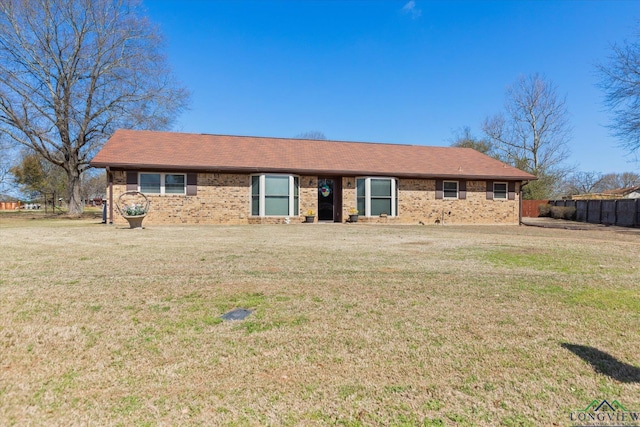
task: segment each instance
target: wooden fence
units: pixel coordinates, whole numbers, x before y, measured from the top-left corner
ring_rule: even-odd
[[[576,221],[598,224],[613,225],[629,227],[640,227],[640,199],[618,199],[616,200],[555,200],[549,201],[549,204],[556,206],[574,207],[576,210]]]
[[[18,209],[19,205],[19,203],[17,202],[0,202],[0,210],[14,210]]]
[[[522,200],[522,217],[529,217],[534,218],[539,216],[539,212],[538,208],[540,204],[541,205],[548,204],[550,200]]]

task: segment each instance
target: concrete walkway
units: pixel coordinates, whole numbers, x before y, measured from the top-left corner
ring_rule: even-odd
[[[522,225],[550,228],[574,230],[597,230],[608,231],[627,232],[637,234],[640,236],[640,228],[627,227],[611,226],[600,224],[596,224],[558,219],[554,219],[549,217],[530,218],[526,217],[522,219]]]

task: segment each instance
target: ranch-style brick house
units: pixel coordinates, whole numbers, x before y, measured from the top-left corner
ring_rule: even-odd
[[[357,209],[360,222],[411,224],[520,224],[521,187],[536,177],[469,148],[439,147],[372,143],[123,130],[117,130],[90,163],[92,167],[106,168],[109,223],[127,224],[113,204],[124,191],[140,191],[149,198],[152,206],[144,224],[219,224],[300,223],[309,209],[315,212],[317,221],[344,222],[352,210]]]

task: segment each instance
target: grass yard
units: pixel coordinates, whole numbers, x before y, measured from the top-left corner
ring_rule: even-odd
[[[640,235],[636,232],[559,230],[525,227],[386,226],[325,224],[277,226],[154,226],[140,231],[102,225],[96,220],[1,218],[0,223],[0,425],[172,425],[507,426],[576,425],[569,415],[596,400],[618,401],[628,410],[640,410]],[[242,321],[223,322],[219,316],[235,307],[254,309],[254,314]]]

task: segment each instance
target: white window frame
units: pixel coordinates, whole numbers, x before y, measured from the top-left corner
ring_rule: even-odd
[[[459,198],[459,194],[460,188],[459,181],[449,180],[443,180],[443,185],[442,189],[443,193],[443,199],[454,200],[460,199]],[[455,183],[456,187],[456,193],[454,197],[446,195],[447,191],[445,187],[447,183]]]
[[[387,180],[391,181],[391,212],[387,213],[389,217],[394,217],[398,216],[398,200],[399,196],[398,189],[399,182],[397,178],[389,177],[356,177],[356,184],[359,179],[365,180],[365,211],[364,216],[369,217],[376,217],[380,215],[371,215],[371,179]],[[358,205],[358,199],[357,184],[356,187],[356,199],[355,201],[357,207]]]
[[[141,187],[141,175],[160,175],[160,193],[146,193],[144,194],[157,195],[186,195],[187,185],[187,173],[162,172],[138,172],[138,191],[142,192]],[[182,193],[165,193],[165,179],[166,175],[182,175],[184,178],[184,185]]]
[[[300,211],[299,207],[300,199],[300,177],[295,175],[281,174],[256,174],[251,175],[249,188],[250,196],[250,215],[253,217],[285,217],[298,216]],[[289,177],[289,192],[288,197],[289,199],[288,214],[282,215],[266,215],[265,191],[266,189],[266,177]],[[253,200],[252,185],[253,177],[259,177],[259,215],[253,215]],[[298,182],[298,197],[296,201],[295,191],[296,178]],[[298,215],[294,214],[297,209]],[[297,201],[298,205],[296,210],[296,202]]]
[[[494,182],[493,185],[493,199],[496,200],[507,200],[509,191],[507,182]],[[499,185],[504,185],[505,189],[504,193],[504,197],[498,197],[495,195],[499,193],[496,192],[496,187],[497,183]]]

